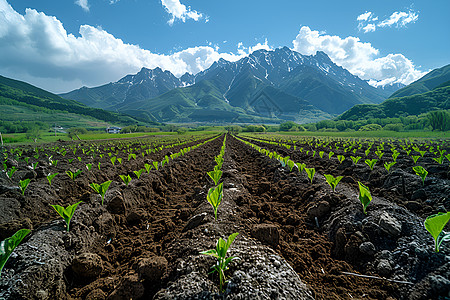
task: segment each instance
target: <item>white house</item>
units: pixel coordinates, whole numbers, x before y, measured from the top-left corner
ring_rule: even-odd
[[[120,132],[122,128],[118,127],[113,126],[109,127],[106,130],[107,133],[116,134],[116,133],[120,133]]]

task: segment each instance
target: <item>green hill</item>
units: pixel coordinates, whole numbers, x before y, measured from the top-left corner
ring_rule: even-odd
[[[135,124],[139,122],[134,118],[124,114],[112,112],[86,106],[73,100],[68,100],[24,82],[0,76],[0,103],[3,107],[2,116],[2,120],[14,120],[13,116],[4,115],[6,111],[18,113],[18,108],[21,108],[21,118],[16,120],[32,119],[26,115],[34,112],[41,114],[56,114],[59,116],[64,113],[80,119],[89,119],[96,122],[106,122],[123,125]],[[58,122],[58,119],[50,118],[51,123]],[[47,119],[38,117],[36,120]],[[14,108],[8,108],[5,106],[13,106]]]
[[[450,109],[450,86],[447,82],[445,86],[439,87],[427,92],[410,96],[391,98],[378,105],[365,104],[361,105],[357,105],[352,108],[338,117],[338,120],[351,120],[353,121],[371,118],[392,118],[396,117],[421,114],[436,110],[446,110]]]
[[[422,94],[434,89],[444,83],[450,80],[450,64],[443,67],[434,70],[428,73],[424,76],[416,81],[405,87],[397,91],[390,96],[390,98],[395,98],[407,96],[411,96],[417,94]]]

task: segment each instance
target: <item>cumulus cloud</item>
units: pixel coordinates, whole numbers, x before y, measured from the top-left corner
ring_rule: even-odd
[[[26,9],[24,16],[19,14],[4,0],[0,0],[0,69],[4,76],[25,78],[41,87],[54,92],[63,92],[80,87],[80,85],[94,86],[117,80],[129,73],[135,73],[143,67],[152,68],[159,67],[180,76],[186,72],[197,73],[207,68],[215,61],[221,58],[232,61],[240,59],[244,54],[220,53],[217,47],[205,46],[198,46],[179,51],[170,55],[156,54],[132,44],[127,44],[100,28],[87,25],[80,26],[78,36],[68,33],[57,18],[32,9]]]
[[[411,23],[415,23],[418,19],[418,13],[411,10],[408,12],[396,12],[392,13],[389,17],[377,23],[378,19],[372,12],[366,12],[358,16],[357,15],[358,27],[359,31],[364,31],[364,33],[370,32],[374,32],[378,28],[382,28],[395,26],[396,28],[406,27],[407,24]]]
[[[88,0],[76,0],[75,3],[76,4],[80,6],[83,10],[88,11],[89,11],[89,7]]]
[[[202,13],[200,13],[194,10],[191,10],[191,8],[184,5],[178,0],[161,0],[162,5],[163,5],[167,12],[171,15],[171,19],[168,21],[169,25],[173,25],[174,21],[178,19],[184,22],[188,19],[194,19],[192,20],[196,21],[200,20],[203,16]],[[208,22],[210,18],[206,18],[206,22]]]
[[[313,55],[318,51],[322,51],[328,54],[332,61],[348,70],[361,78],[369,81],[373,86],[397,83],[409,84],[427,73],[417,70],[412,61],[401,54],[389,54],[379,58],[380,51],[367,42],[362,42],[359,38],[350,36],[343,38],[320,33],[311,29],[304,25],[300,30],[296,38],[293,42],[294,50],[306,55]]]
[[[268,51],[273,50],[273,47],[272,47],[268,45],[268,41],[269,40],[265,39],[265,42],[256,44],[255,46],[245,47],[242,42],[239,42],[238,45],[238,53],[240,57],[243,57],[254,52],[255,51],[263,49]]]

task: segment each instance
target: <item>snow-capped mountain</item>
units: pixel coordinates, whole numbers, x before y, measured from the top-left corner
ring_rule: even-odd
[[[322,117],[340,114],[356,104],[367,103],[379,103],[389,96],[385,90],[375,88],[343,68],[334,64],[324,52],[318,52],[314,55],[307,56],[283,47],[271,51],[259,50],[237,61],[232,62],[221,59],[213,64],[207,69],[195,75],[186,74],[178,78],[168,71],[163,71],[158,68],[152,70],[144,68],[136,75],[128,75],[117,82],[94,88],[82,88],[60,96],[67,98],[77,100],[90,106],[139,114],[145,111],[160,121],[176,121],[182,116],[183,121],[196,121],[195,115],[191,111],[203,109],[203,114],[217,115],[211,111],[231,111],[253,115],[261,115],[265,117],[301,121],[301,114],[310,115],[313,110],[313,115]],[[189,108],[189,112],[184,111]]]

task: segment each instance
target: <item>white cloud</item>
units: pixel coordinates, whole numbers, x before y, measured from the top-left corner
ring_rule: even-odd
[[[171,15],[171,19],[168,21],[169,25],[173,25],[173,24],[176,19],[180,19],[183,23],[184,22],[188,19],[194,19],[192,20],[196,21],[200,20],[203,16],[202,13],[200,13],[194,10],[191,10],[191,8],[181,4],[179,0],[161,0],[162,5],[163,5],[167,12]],[[208,22],[210,18],[206,17],[206,22]]]
[[[366,12],[358,16],[357,19],[359,21],[366,21],[374,14],[371,12],[367,12],[366,10]]]
[[[395,12],[388,18],[382,21],[378,24],[378,27],[390,27],[394,25],[396,25],[396,27],[404,27],[408,24],[411,23],[415,23],[418,19],[418,15],[416,12],[410,11],[408,13],[404,12]]]
[[[76,4],[80,6],[83,10],[88,11],[89,11],[89,7],[88,0],[76,0],[75,3]]]
[[[363,79],[369,80],[372,85],[382,84],[383,82],[408,84],[423,76],[427,72],[422,72],[416,69],[412,61],[401,54],[389,54],[383,57],[379,57],[380,51],[367,42],[361,42],[359,38],[350,36],[344,38],[319,33],[319,31],[314,31],[304,25],[293,42],[294,50],[306,55],[313,55],[318,51],[322,51],[328,54],[332,61],[348,70]]]
[[[379,19],[371,12],[366,12],[362,14],[357,17],[358,24],[358,28],[360,31],[364,31],[364,33],[373,32],[378,28],[382,28],[396,26],[397,28],[406,27],[407,24],[411,23],[415,23],[418,19],[418,13],[411,10],[408,12],[395,12],[391,14],[391,16],[382,21],[375,23]]]
[[[196,73],[209,67],[212,63],[220,58],[232,61],[240,59],[245,54],[220,53],[217,47],[205,46],[192,47],[169,55],[156,54],[132,44],[127,44],[102,29],[87,25],[80,26],[78,37],[67,32],[61,22],[55,17],[46,15],[33,9],[26,9],[24,16],[19,14],[4,0],[0,0],[0,68],[2,75],[19,79],[23,78],[53,92],[63,92],[80,87],[80,85],[94,86],[117,80],[127,74],[135,73],[143,67],[152,68],[159,67],[180,76],[186,72]]]

